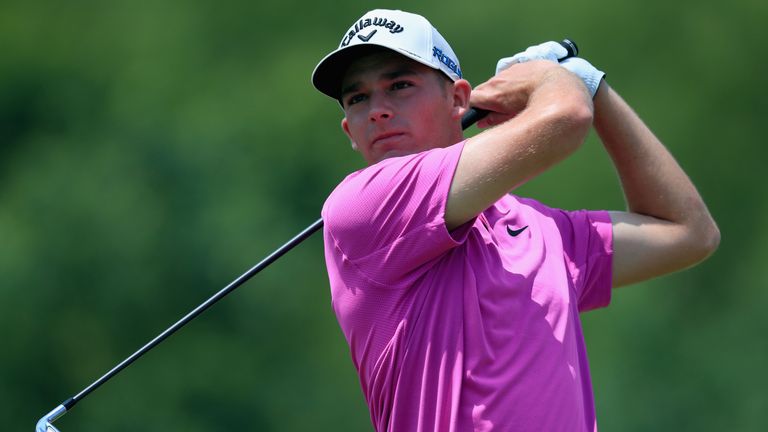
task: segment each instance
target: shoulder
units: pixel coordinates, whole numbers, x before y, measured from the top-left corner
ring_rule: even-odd
[[[447,232],[444,216],[446,199],[461,147],[453,146],[430,150],[407,156],[390,158],[349,175],[335,188],[324,204],[322,215],[325,222],[326,235],[350,257],[359,257],[377,250],[389,247],[409,236],[426,236],[435,230]]]
[[[367,222],[372,215],[376,215],[385,207],[407,212],[412,206],[424,204],[423,200],[434,196],[434,201],[442,201],[445,191],[440,190],[449,186],[457,162],[460,155],[462,143],[450,147],[433,149],[410,155],[390,158],[350,174],[330,194],[323,207],[323,216],[332,223],[339,220]]]

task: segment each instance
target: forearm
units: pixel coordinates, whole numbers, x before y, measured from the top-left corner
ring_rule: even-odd
[[[614,214],[614,236],[621,239],[615,267],[623,270],[620,275],[620,284],[641,280],[689,266],[703,259],[714,251],[719,241],[719,232],[702,198],[691,181],[671,154],[630,107],[607,83],[603,82],[594,99],[595,107],[594,126],[617,170],[628,207],[628,214]],[[649,251],[655,258],[638,259],[638,253]]]
[[[701,197],[688,177],[670,153],[629,106],[605,81],[595,96],[594,126],[618,172],[629,211],[654,217],[671,222],[684,223],[692,218],[709,217],[708,212]]]
[[[576,78],[559,68],[554,70],[532,92],[523,109],[507,120],[501,115],[502,123],[472,138],[468,146],[471,152],[475,151],[485,164],[497,168],[482,171],[487,175],[495,176],[491,182],[499,186],[493,195],[502,196],[526,181],[534,177],[571,154],[584,142],[592,120],[592,102]],[[489,115],[487,119],[496,113]]]
[[[518,65],[473,91],[473,105],[492,112],[482,121],[484,125],[493,124],[498,125],[472,138],[466,143],[453,178],[446,209],[446,219],[449,229],[458,226],[475,216],[510,191],[569,155],[583,142],[592,122],[592,103],[578,79],[556,65],[542,62],[537,65],[532,63]]]

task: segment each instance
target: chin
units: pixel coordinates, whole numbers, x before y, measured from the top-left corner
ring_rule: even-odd
[[[378,161],[395,157],[407,156],[408,155],[416,153],[415,151],[410,151],[398,149],[394,149],[386,152],[378,158]]]

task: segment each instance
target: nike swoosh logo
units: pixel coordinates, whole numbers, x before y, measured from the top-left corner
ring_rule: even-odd
[[[511,229],[508,225],[507,227],[507,231],[510,236],[515,237],[519,235],[521,233],[526,229],[528,228],[527,224],[526,226],[516,230]]]
[[[363,36],[359,34],[358,33],[357,37],[364,42],[368,42],[371,38],[377,31],[375,28],[373,31],[366,36]]]

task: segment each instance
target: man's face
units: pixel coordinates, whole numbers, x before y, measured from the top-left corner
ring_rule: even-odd
[[[462,110],[455,105],[464,103],[455,97],[452,83],[435,70],[392,51],[379,51],[360,58],[353,62],[343,78],[341,100],[346,115],[342,122],[342,127],[351,140],[354,147],[370,165],[386,158],[411,154],[433,148],[444,147],[455,143],[457,126]]]

